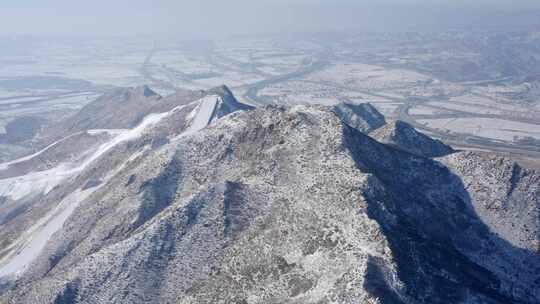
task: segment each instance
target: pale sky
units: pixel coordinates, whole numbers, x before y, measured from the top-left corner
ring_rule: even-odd
[[[0,0],[0,34],[68,34],[73,35],[172,34],[190,37],[211,37],[223,35],[338,30],[366,31],[407,30],[429,30],[443,28],[494,25],[503,26],[526,23],[536,23],[539,18],[540,0],[379,0],[375,1],[357,0],[191,0],[7,0]]]

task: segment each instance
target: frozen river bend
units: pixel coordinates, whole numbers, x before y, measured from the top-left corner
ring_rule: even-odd
[[[540,302],[539,239],[540,173],[521,167],[510,160],[483,153],[458,152],[400,122],[388,122],[370,105],[267,107],[254,109],[238,102],[225,86],[208,91],[184,92],[161,98],[143,88],[133,90],[110,102],[136,103],[143,115],[125,114],[133,119],[113,127],[104,116],[100,125],[87,125],[84,112],[65,123],[75,132],[84,132],[75,157],[60,160],[56,151],[68,141],[62,141],[32,156],[4,165],[0,185],[2,199],[0,223],[0,275],[2,282],[0,303],[353,303],[536,303]],[[54,182],[47,179],[47,186],[24,186],[29,176],[38,178],[51,170],[62,172]],[[100,99],[100,107],[89,105],[95,115],[110,114],[101,107],[119,108]],[[31,169],[33,156],[54,164],[46,168]]]

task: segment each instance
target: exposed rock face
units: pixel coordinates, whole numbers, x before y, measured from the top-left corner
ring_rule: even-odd
[[[419,132],[410,125],[408,123],[398,120],[389,123],[383,127],[373,132],[372,136],[379,141],[397,148],[419,156],[434,157],[444,156],[453,152],[452,148],[439,141]]]
[[[355,104],[341,103],[331,108],[334,113],[346,124],[366,134],[385,125],[385,117],[374,107],[369,103]]]
[[[265,108],[243,111],[223,97],[216,99],[210,96],[178,108],[136,137],[120,143],[67,182],[43,196],[41,204],[77,200],[77,206],[40,253],[13,285],[9,281],[0,303],[518,303],[536,303],[540,302],[538,239],[538,211],[539,173],[517,167],[513,162],[475,153],[461,153],[434,159],[396,149],[394,144],[380,143],[343,120],[331,110],[321,107]],[[192,129],[195,121],[214,122],[200,131]],[[409,137],[417,146],[424,144],[423,137]],[[486,208],[497,204],[502,205],[499,209]],[[525,223],[519,222],[518,217],[526,218]]]

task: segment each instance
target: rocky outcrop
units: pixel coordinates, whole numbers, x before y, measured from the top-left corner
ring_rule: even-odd
[[[345,124],[346,124],[366,134],[385,125],[386,124],[385,117],[373,106],[369,103],[356,104],[346,103],[340,103],[330,108]]]
[[[524,168],[515,162],[505,158],[487,153],[475,152],[461,152],[439,159],[462,180],[468,193],[472,196],[473,206],[480,219],[488,226],[491,231],[499,235],[514,246],[538,254],[540,253],[539,239],[540,235],[538,221],[540,217],[540,176],[537,171]]]
[[[447,155],[454,152],[454,151],[451,147],[446,145],[439,140],[430,137],[418,131],[408,123],[398,120],[389,123],[373,132],[371,136],[381,142],[404,151],[420,156],[429,157],[437,157]]]

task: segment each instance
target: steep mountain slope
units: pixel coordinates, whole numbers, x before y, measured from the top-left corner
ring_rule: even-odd
[[[0,239],[2,243],[0,250],[0,277],[15,277],[29,266],[55,232],[59,230],[82,199],[103,185],[128,163],[143,153],[147,153],[168,143],[172,138],[197,131],[220,117],[238,109],[236,100],[232,100],[226,94],[218,95],[214,92],[192,92],[189,96],[200,96],[199,100],[177,99],[176,106],[163,113],[151,113],[145,116],[139,124],[131,129],[96,129],[81,131],[69,135],[51,144],[35,154],[0,165],[0,215]],[[175,104],[172,100],[187,95],[183,93],[174,95],[166,101],[165,109]],[[242,104],[242,109],[251,108]]]
[[[468,193],[472,196],[473,206],[480,219],[494,232],[518,248],[522,248],[537,254],[540,253],[539,237],[540,233],[538,224],[540,203],[540,177],[537,172],[522,167],[513,161],[486,153],[461,152],[439,159],[449,168],[462,179]]]
[[[60,221],[53,221],[56,233],[48,235],[43,247],[22,265],[9,249],[15,243],[26,257],[24,242],[41,239],[42,233],[12,237],[6,224],[0,228],[0,240],[6,242],[0,272],[7,284],[0,303],[502,303],[538,303],[540,299],[538,242],[539,172],[524,169],[507,160],[470,152],[431,159],[434,154],[410,153],[401,146],[377,142],[330,109],[322,107],[263,108],[226,114],[242,108],[214,91],[196,101],[144,119],[136,136],[128,135],[95,158],[79,173],[41,196],[38,205],[57,206]],[[418,146],[432,143],[413,135],[406,143]],[[18,228],[31,234],[34,228]],[[526,216],[525,224],[516,218]],[[486,206],[504,206],[493,210]]]

